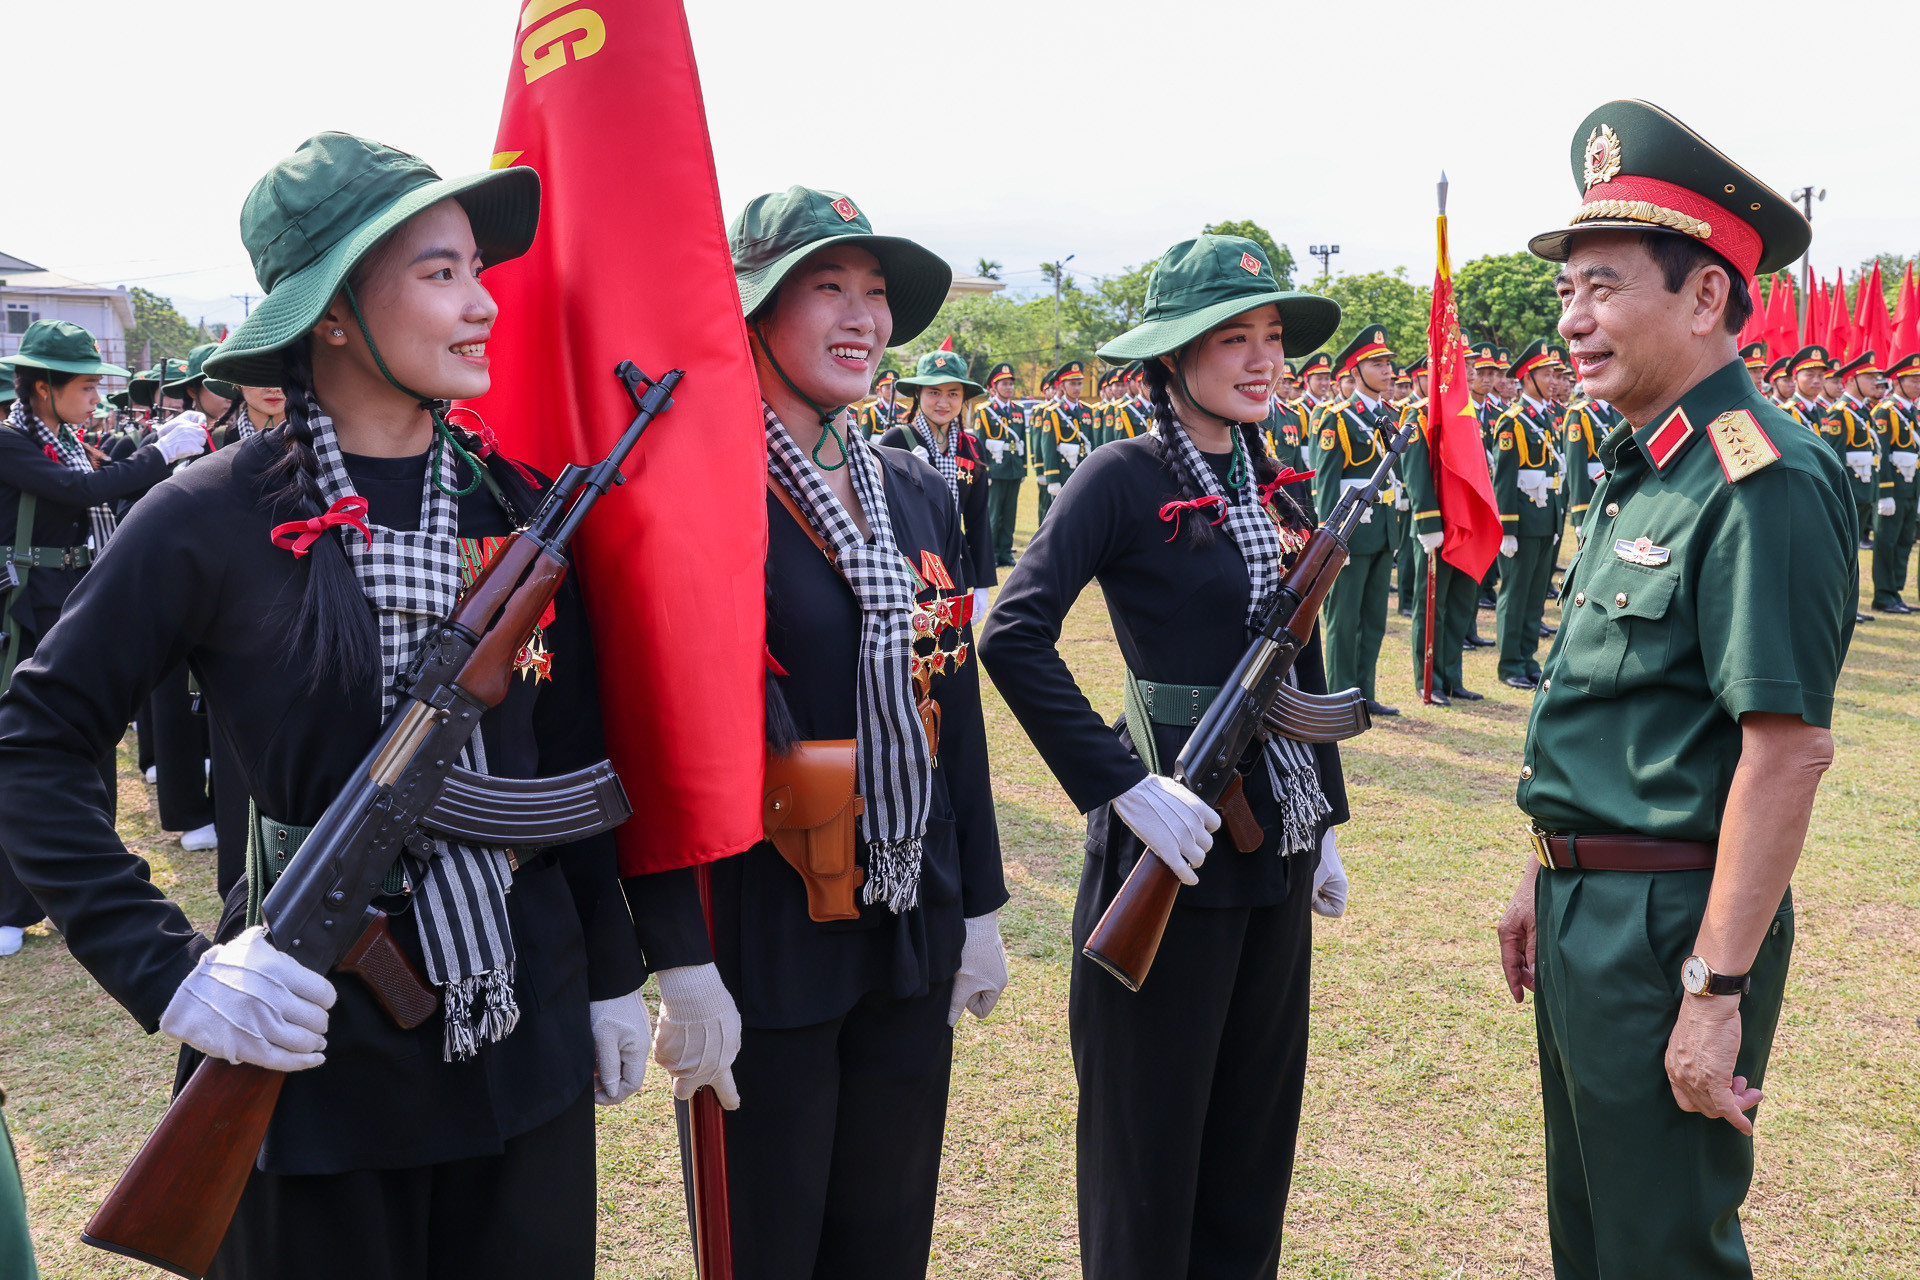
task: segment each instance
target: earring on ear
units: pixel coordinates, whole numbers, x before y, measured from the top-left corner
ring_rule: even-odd
[[[344,336],[344,331],[340,328],[336,327],[331,330],[331,336],[337,338]]]

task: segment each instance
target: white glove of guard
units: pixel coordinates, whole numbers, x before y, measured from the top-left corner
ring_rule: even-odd
[[[1850,451],[1844,454],[1845,465],[1853,471],[1862,482],[1869,481],[1874,463],[1874,455],[1869,451]]]
[[[1419,543],[1423,550],[1430,555],[1436,553],[1443,543],[1444,537],[1444,531],[1437,531],[1429,533],[1421,533],[1417,535]]]
[[[1210,833],[1220,828],[1219,815],[1187,788],[1168,777],[1150,774],[1111,802],[1111,807],[1151,851],[1162,860],[1185,886],[1197,884],[1196,869],[1202,865],[1213,841]]]
[[[949,1013],[949,1026],[956,1025],[963,1011],[971,1011],[977,1019],[985,1020],[1009,981],[1007,961],[997,922],[997,911],[964,920],[966,932],[959,968],[955,975]]]
[[[652,1035],[648,1010],[638,990],[617,998],[589,1003],[590,1027],[595,1049],[595,1102],[600,1105],[616,1105],[642,1086]]]
[[[206,452],[208,447],[207,420],[203,414],[190,410],[177,415],[159,428],[155,442],[165,460],[170,463]]]
[[[319,1066],[324,1061],[325,1035],[336,993],[328,979],[310,971],[269,943],[261,926],[253,926],[229,942],[211,947],[176,991],[160,1020],[160,1031],[212,1057],[287,1073]]]
[[[1516,535],[1507,535],[1502,538],[1499,549],[1500,556],[1504,558],[1513,558],[1517,553],[1518,545]]]
[[[654,1060],[673,1077],[675,1098],[689,1100],[700,1087],[711,1085],[725,1110],[739,1107],[739,1096],[730,1068],[741,1047],[742,1021],[734,1000],[713,963],[662,970],[657,974],[661,995],[660,1017],[654,1040]]]
[[[973,624],[977,627],[988,611],[990,602],[988,587],[978,587],[973,590],[972,617]]]
[[[1337,918],[1344,914],[1349,888],[1349,881],[1337,852],[1335,833],[1330,827],[1324,834],[1321,844],[1321,860],[1315,876],[1310,906],[1313,912],[1324,917]]]
[[[1059,483],[1050,483],[1047,487],[1047,492],[1052,496],[1058,496],[1061,492],[1063,486]]]
[[[1876,510],[1878,515],[1882,517],[1892,517],[1895,512],[1895,500],[1889,497],[1878,500]]]

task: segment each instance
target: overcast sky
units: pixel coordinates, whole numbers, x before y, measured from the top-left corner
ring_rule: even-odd
[[[1608,97],[1644,97],[1674,112],[1783,194],[1809,183],[1829,193],[1815,208],[1814,267],[1829,274],[1874,252],[1920,250],[1920,170],[1911,153],[1914,78],[1880,50],[1905,60],[1920,26],[1911,0],[1717,6],[1619,0],[1600,6],[1452,3],[1194,5],[1191,0],[999,0],[934,4],[897,0],[843,14],[785,0],[687,0],[725,207],[730,214],[754,194],[800,182],[850,192],[881,231],[915,237],[967,272],[982,256],[1005,263],[1010,285],[1037,287],[1039,261],[1075,254],[1071,267],[1102,275],[1143,261],[1212,220],[1254,218],[1305,262],[1310,243],[1339,243],[1335,271],[1405,267],[1416,281],[1431,277],[1435,178],[1448,171],[1454,261],[1523,248],[1527,235],[1563,223],[1578,201],[1567,159],[1574,125]],[[255,0],[67,0],[9,6],[1,86],[10,122],[0,250],[96,283],[136,283],[172,297],[188,318],[238,319],[236,295],[256,289],[236,227],[241,200],[263,171],[314,131],[353,130],[421,155],[446,175],[484,168],[490,156],[519,7],[513,0],[331,0],[323,6]]]

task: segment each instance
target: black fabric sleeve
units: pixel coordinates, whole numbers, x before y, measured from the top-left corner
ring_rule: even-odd
[[[712,963],[714,954],[699,900],[695,866],[623,878],[622,885],[648,972]]]
[[[1047,518],[1003,586],[981,636],[980,654],[995,685],[1078,810],[1087,812],[1123,793],[1146,777],[1146,768],[1091,706],[1056,648],[1063,619],[1086,585],[1123,546],[1131,523],[1126,514],[1126,492],[1130,485],[1125,450],[1096,449],[1054,501]]]
[[[88,473],[77,472],[49,458],[31,438],[21,431],[11,428],[0,431],[0,475],[4,475],[8,484],[36,497],[73,506],[88,506],[108,502],[150,488],[168,477],[168,465],[157,447],[142,448],[123,460],[112,462]]]

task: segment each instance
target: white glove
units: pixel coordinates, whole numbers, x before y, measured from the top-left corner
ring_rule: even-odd
[[[1047,486],[1047,492],[1052,496],[1057,496],[1061,493],[1062,485],[1059,483],[1049,483]]]
[[[1162,775],[1150,774],[1111,802],[1112,811],[1120,816],[1147,847],[1167,865],[1184,885],[1198,884],[1195,870],[1203,864],[1220,821],[1218,814],[1184,786]]]
[[[253,926],[229,942],[210,948],[176,991],[160,1021],[160,1031],[212,1057],[287,1073],[315,1067],[323,1063],[329,1011],[337,995],[328,979],[310,971],[268,942],[263,926]]]
[[[971,1011],[977,1019],[986,1019],[1009,981],[1007,961],[997,922],[997,911],[965,920],[965,936],[959,969],[955,975],[948,1020],[950,1026],[956,1025],[963,1010]]]
[[[978,587],[973,590],[972,617],[973,623],[977,626],[980,620],[984,618],[989,608],[989,593],[987,587]]]
[[[1878,515],[1882,517],[1892,517],[1895,512],[1895,500],[1890,497],[1879,499],[1876,509]]]
[[[742,1022],[738,1010],[714,963],[663,970],[657,974],[661,995],[661,1013],[654,1041],[654,1060],[673,1077],[675,1098],[689,1100],[700,1087],[711,1085],[725,1110],[739,1107],[739,1097],[730,1068],[740,1049]]]
[[[1428,533],[1421,533],[1417,535],[1420,546],[1430,555],[1436,553],[1442,545],[1444,538],[1444,531],[1436,531]]]
[[[601,1105],[616,1105],[642,1086],[652,1036],[648,1012],[638,990],[612,1000],[589,1002],[589,1015],[596,1060],[595,1101]]]
[[[1587,471],[1590,481],[1597,482],[1604,473],[1604,464],[1598,461],[1590,461],[1587,465]]]
[[[1844,462],[1857,476],[1863,482],[1869,480],[1874,461],[1874,455],[1868,451],[1850,451],[1844,454]]]
[[[1394,501],[1393,505],[1396,510],[1407,511],[1411,509],[1410,497],[1407,496],[1405,490],[1396,490],[1397,495]]]
[[[155,442],[166,462],[170,463],[206,452],[208,447],[207,420],[204,415],[196,411],[185,411],[171,419],[159,429]]]
[[[1517,555],[1518,544],[1516,535],[1507,535],[1502,538],[1499,549],[1500,556],[1504,558],[1512,558]]]
[[[1321,844],[1321,860],[1315,876],[1310,907],[1313,912],[1324,917],[1337,918],[1344,914],[1349,890],[1349,882],[1337,852],[1334,830],[1330,827],[1324,834]]]

